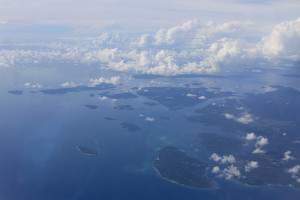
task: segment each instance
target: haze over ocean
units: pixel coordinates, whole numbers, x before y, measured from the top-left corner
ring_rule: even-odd
[[[152,1],[88,0],[84,2],[76,0],[29,0],[25,3],[19,0],[0,3],[0,199],[11,200],[32,200],[131,199],[155,200],[180,199],[300,199],[300,148],[299,143],[300,103],[300,3],[296,0],[270,0],[264,1],[248,0]],[[204,189],[202,185],[211,186]]]

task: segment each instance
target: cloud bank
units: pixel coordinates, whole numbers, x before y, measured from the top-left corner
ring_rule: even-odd
[[[281,66],[287,66],[294,62],[300,60],[300,18],[293,20],[280,23],[273,28],[268,35],[261,38],[258,36],[248,39],[247,32],[253,29],[254,24],[247,21],[245,22],[235,21],[220,23],[209,22],[207,23],[201,23],[197,20],[191,20],[172,27],[159,29],[155,34],[144,34],[140,36],[130,36],[125,34],[111,33],[105,33],[98,37],[64,41],[47,44],[38,44],[39,50],[35,50],[28,48],[23,45],[15,49],[0,49],[0,67],[21,66],[30,64],[36,65],[46,62],[66,62],[88,64],[96,64],[102,68],[118,71],[125,71],[135,73],[170,75],[198,73],[198,74],[223,72],[232,71],[241,71],[253,68],[252,69]],[[244,113],[244,115],[235,119],[241,123],[249,123],[253,120],[248,113]]]

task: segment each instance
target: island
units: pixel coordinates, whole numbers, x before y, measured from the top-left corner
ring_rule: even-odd
[[[8,91],[8,93],[16,95],[20,95],[24,93],[23,92],[22,90],[10,90],[12,91]]]
[[[97,155],[98,153],[98,151],[96,150],[81,146],[78,145],[77,148],[82,154],[89,155]]]
[[[206,172],[209,166],[204,162],[198,159],[191,157],[177,148],[172,146],[167,146],[159,151],[158,159],[153,162],[153,166],[157,171],[160,176],[168,180],[181,185],[193,188],[212,188],[214,185],[212,180],[207,177]]]
[[[235,152],[240,152],[243,148],[243,143],[240,139],[227,136],[221,134],[207,133],[199,133],[198,136],[199,136],[201,145],[205,147],[206,150],[210,153],[225,154],[229,154]]]
[[[134,108],[130,105],[117,105],[119,106],[115,106],[114,109],[119,110],[134,110]]]
[[[119,125],[123,126],[121,127],[127,130],[127,131],[134,132],[141,130],[141,128],[137,125],[131,123],[125,122],[123,122]]]
[[[87,104],[84,106],[90,109],[97,109],[98,107],[99,106]]]
[[[103,118],[110,121],[115,120],[117,119],[110,117],[109,117],[105,117]]]

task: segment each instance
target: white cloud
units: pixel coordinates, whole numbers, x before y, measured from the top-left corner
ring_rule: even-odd
[[[253,122],[253,120],[250,114],[246,113],[243,113],[243,116],[242,116],[238,118],[236,118],[236,122],[237,121],[243,124],[247,124],[251,122]]]
[[[224,113],[226,119],[233,119],[238,122],[243,124],[247,124],[253,122],[252,116],[248,113],[245,112],[244,114],[243,112],[241,117],[236,117],[232,114],[225,113],[225,115]]]
[[[299,177],[298,179],[298,175],[300,171],[300,165],[297,165],[287,170],[287,172],[291,174],[292,176],[292,178],[297,179],[298,182]]]
[[[216,162],[220,161],[222,158],[218,155],[215,153],[213,153],[210,158],[210,160],[212,160]]]
[[[31,83],[28,82],[23,85],[26,87],[30,87]]]
[[[192,94],[190,94],[190,93],[185,96],[190,97],[196,97],[198,95]]]
[[[265,138],[261,136],[259,136],[258,139],[257,143],[256,141],[256,146],[260,146],[261,147],[268,144],[268,138]]]
[[[231,164],[236,162],[234,156],[232,155],[225,156],[227,155],[220,157],[218,154],[214,153],[213,153],[210,158],[210,160],[212,160],[216,162],[219,162],[220,160],[220,163],[225,164],[229,163]]]
[[[178,25],[168,28],[163,28],[153,34],[145,34],[141,36],[131,36],[125,34],[111,33],[105,33],[98,37],[81,39],[77,39],[71,42],[64,41],[57,43],[43,44],[43,48],[36,50],[31,50],[19,48],[11,50],[4,49],[0,50],[0,66],[4,67],[15,66],[22,66],[25,64],[38,64],[43,62],[70,61],[75,63],[92,64],[101,64],[101,68],[106,68],[112,70],[139,73],[169,75],[199,73],[211,73],[223,71],[242,71],[246,68],[260,68],[268,66],[281,66],[289,60],[293,61],[300,60],[299,40],[300,26],[300,17],[299,19],[281,23],[275,26],[270,35],[262,39],[248,40],[247,35],[241,35],[241,30],[245,34],[252,25],[247,21],[243,22],[233,21],[221,23],[207,22],[209,23],[203,23],[197,20],[190,20]],[[241,117],[236,117],[235,120],[241,123],[247,124],[253,121],[252,116],[245,112]],[[93,81],[97,82],[97,78]]]
[[[205,96],[201,96],[197,98],[201,100],[203,100],[207,98]]]
[[[284,158],[281,159],[284,161],[286,161],[296,159],[294,157],[290,155],[291,153],[291,151],[286,151],[284,154]]]
[[[113,85],[119,84],[120,80],[120,77],[118,76],[113,76],[115,77],[107,78],[101,77],[97,79],[90,79],[91,84],[90,82],[89,86],[93,87],[102,83],[115,84]]]
[[[271,92],[279,90],[276,88],[270,87],[272,86],[265,86],[264,89],[265,92]]]
[[[260,148],[257,148],[253,151],[251,152],[254,154],[262,154],[266,152]]]
[[[245,167],[245,171],[248,172],[249,172],[253,169],[258,168],[258,162],[254,161],[250,161],[250,163],[249,161]]]
[[[77,84],[76,84],[73,82],[64,82],[66,83],[62,83],[61,86],[64,87],[75,87],[79,85]]]
[[[105,101],[109,99],[107,96],[99,96],[98,99],[102,101]]]
[[[147,121],[154,122],[155,120],[155,118],[150,117],[146,117],[145,121],[146,120]]]
[[[220,162],[223,164],[230,163],[231,163],[231,164],[236,162],[234,156],[232,155],[228,155],[230,156],[223,156]]]
[[[44,87],[40,84],[33,84],[29,82],[28,82],[24,84],[25,87],[30,88],[41,88]]]
[[[230,166],[226,168],[222,171],[222,175],[220,176],[225,176],[226,179],[230,179],[234,177],[240,178],[241,174],[239,170],[237,169],[238,168],[232,165],[230,165]]]
[[[255,133],[247,133],[246,140],[252,140],[256,139],[256,137]]]
[[[234,115],[226,113],[224,114],[226,119],[234,119],[235,118]]]
[[[282,57],[286,58],[299,60],[300,58],[300,18],[297,18],[299,19],[288,21],[286,21],[276,25],[269,36],[263,38],[263,48],[262,50],[265,55],[269,57]]]
[[[219,173],[220,172],[220,168],[218,166],[215,166],[214,168],[213,166],[212,173]]]

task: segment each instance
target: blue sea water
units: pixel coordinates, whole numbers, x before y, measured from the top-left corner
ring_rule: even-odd
[[[161,105],[150,108],[143,104],[148,99],[141,97],[137,99],[118,100],[114,102],[98,100],[89,96],[90,92],[70,93],[63,95],[47,95],[40,93],[30,93],[30,89],[23,88],[21,83],[25,83],[24,75],[23,80],[18,79],[19,83],[15,83],[16,79],[2,79],[1,89],[0,138],[0,199],[7,200],[94,200],[98,199],[111,200],[164,200],[168,199],[177,200],[212,199],[254,199],[258,200],[273,199],[299,199],[300,191],[289,187],[264,186],[260,187],[251,187],[232,181],[217,179],[217,186],[212,189],[191,189],[171,182],[160,177],[152,167],[152,163],[157,157],[157,151],[167,145],[175,145],[191,155],[203,159],[207,159],[204,151],[197,139],[197,132],[210,130],[221,131],[217,128],[207,127],[200,124],[189,123],[185,119],[195,108],[187,108],[177,111],[173,111]],[[90,156],[84,155],[77,150],[77,144],[95,149],[100,153],[96,156]],[[124,121],[136,124],[141,127],[141,131],[131,132],[124,129],[119,124]],[[116,105],[124,105],[125,103],[131,105],[136,109],[132,111],[120,111],[112,108]],[[24,89],[24,94],[20,95],[8,94],[7,90]],[[86,108],[85,104],[94,104],[98,106],[96,110]],[[155,117],[155,122],[145,121],[145,117]],[[108,116],[117,119],[110,121],[103,118]],[[147,84],[141,81],[140,83],[129,83],[133,86],[138,84],[143,85]],[[161,117],[168,117],[170,120],[162,120]],[[120,86],[122,90],[130,86]],[[142,113],[144,117],[138,117]],[[200,108],[203,104],[195,107]]]

